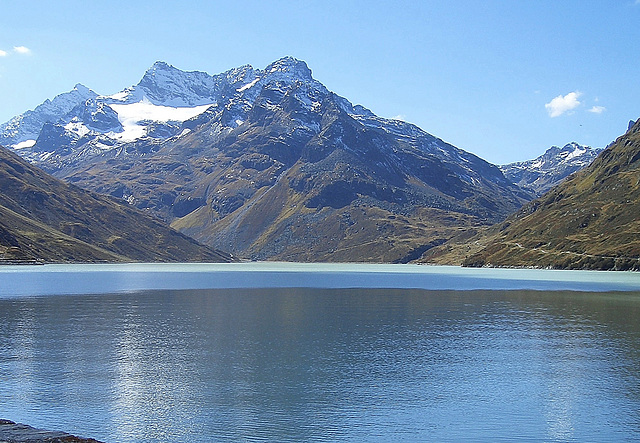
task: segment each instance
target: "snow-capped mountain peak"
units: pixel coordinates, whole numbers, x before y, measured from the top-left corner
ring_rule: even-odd
[[[74,86],[73,91],[77,91],[79,94],[84,95],[91,96],[95,94],[95,93],[85,86],[80,83],[78,83]]]
[[[573,142],[566,145],[561,149],[559,153],[561,158],[566,162],[574,159],[578,159],[584,156],[590,148],[586,146],[582,146],[574,142]],[[586,160],[584,157],[580,160]]]
[[[145,99],[156,105],[178,107],[198,106],[215,102],[215,94],[218,88],[214,78],[206,73],[197,71],[189,72],[182,71],[164,62],[156,62],[144,75],[138,84],[130,88],[126,99],[127,103],[139,102]]]
[[[601,152],[603,148],[594,148],[571,142],[562,147],[552,146],[543,154],[535,159],[499,166],[502,171],[508,179],[522,187],[531,189],[538,194],[542,194],[563,180],[571,174],[589,165]]]
[[[71,91],[64,93],[58,95],[51,100],[48,99],[34,109],[13,118],[0,126],[0,145],[11,146],[36,140],[43,126],[47,122],[56,122],[61,119],[63,119],[78,105],[89,99],[92,99],[98,96],[95,92],[81,84],[77,83]]]

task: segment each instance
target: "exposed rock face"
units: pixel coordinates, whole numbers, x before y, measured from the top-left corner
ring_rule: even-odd
[[[0,145],[7,146],[12,146],[30,140],[36,140],[44,124],[48,122],[55,122],[69,113],[80,104],[90,99],[97,97],[96,93],[82,85],[78,84],[72,91],[58,95],[52,100],[47,100],[32,111],[28,111],[14,118],[0,126]]]

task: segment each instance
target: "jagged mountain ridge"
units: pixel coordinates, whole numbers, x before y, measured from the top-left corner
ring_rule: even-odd
[[[467,226],[497,222],[532,197],[509,182],[496,166],[445,142],[408,123],[385,119],[327,90],[312,74],[306,63],[286,56],[261,70],[246,66],[215,76],[196,72],[186,73],[158,61],[137,85],[112,96],[96,96],[84,101],[54,124],[45,123],[33,147],[17,150],[20,154],[49,171],[83,187],[126,199],[129,203],[156,214],[180,230],[210,245],[258,259],[408,261]]]
[[[163,261],[233,261],[231,256],[200,245],[192,239],[169,228],[158,220],[115,199],[90,192],[64,182],[49,175],[0,146],[0,187],[3,191],[0,196],[0,262],[7,260],[34,260],[46,262]]]
[[[522,162],[517,162],[499,166],[507,179],[521,187],[530,190],[540,196],[572,174],[587,166],[602,152],[603,148],[594,148],[573,142],[567,144],[561,148],[557,146],[553,146],[540,156],[535,159]]]

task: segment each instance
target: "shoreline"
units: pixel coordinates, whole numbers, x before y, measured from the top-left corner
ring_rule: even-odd
[[[633,272],[491,268],[468,268],[453,266],[431,266],[407,264],[362,264],[262,262],[245,262],[241,263],[153,263],[10,266],[0,267],[0,297],[119,293],[153,290],[258,288],[394,288],[440,290],[536,290],[557,291],[562,290],[592,292],[640,291],[640,274]]]

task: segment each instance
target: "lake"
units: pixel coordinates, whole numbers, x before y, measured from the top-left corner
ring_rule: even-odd
[[[221,265],[61,265],[0,267],[0,417],[110,442],[326,441],[640,441],[640,273],[482,269],[396,265],[306,265],[279,263],[245,263]]]

